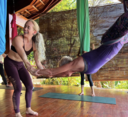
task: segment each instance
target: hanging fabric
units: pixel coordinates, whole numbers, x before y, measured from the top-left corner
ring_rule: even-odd
[[[7,11],[7,0],[0,0],[0,55],[1,55],[5,52],[6,44],[5,33],[6,35],[6,25]]]
[[[90,26],[89,15],[88,0],[77,0],[77,19],[78,27],[80,42],[80,53],[81,55],[83,51],[84,51],[88,52],[90,49]]]
[[[90,26],[89,15],[88,0],[77,0],[77,21],[79,34],[80,42],[80,53],[82,56],[83,52],[84,51],[88,52],[90,49]],[[81,73],[81,82],[84,78],[84,73]],[[83,85],[82,83],[81,85]]]
[[[12,41],[16,35],[17,36],[18,33],[17,32],[16,17],[15,10],[15,1],[13,0],[13,18],[11,23],[12,33]]]
[[[13,18],[11,23],[12,33],[12,39],[13,41],[14,37],[18,35],[17,32],[16,17],[16,15],[17,14],[13,13]]]

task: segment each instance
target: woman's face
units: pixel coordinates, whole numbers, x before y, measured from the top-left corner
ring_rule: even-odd
[[[33,36],[35,33],[35,31],[33,27],[34,27],[33,23],[30,21],[29,21],[25,24],[24,29],[24,36]]]

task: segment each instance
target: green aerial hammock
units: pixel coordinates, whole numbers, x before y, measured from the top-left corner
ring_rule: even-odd
[[[88,0],[77,0],[77,19],[78,27],[80,42],[80,53],[81,55],[83,51],[84,51],[88,52],[90,49],[90,26],[89,15]]]
[[[77,0],[77,19],[78,27],[80,42],[80,53],[77,55],[81,54],[82,56],[83,52],[89,52],[90,48],[90,26],[89,15],[88,0]],[[87,75],[87,77],[88,80],[91,88],[93,86],[93,82],[90,74]],[[81,86],[85,85],[84,84],[84,73],[80,73],[81,77]],[[79,94],[84,93],[82,92]],[[81,92],[82,90],[83,90],[82,88]]]

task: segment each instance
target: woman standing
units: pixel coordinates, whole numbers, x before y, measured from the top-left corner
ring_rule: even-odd
[[[92,75],[91,74],[87,74],[87,77],[90,85],[91,91],[91,96],[95,96],[95,93],[92,79]],[[78,95],[84,95],[84,80],[85,78],[84,73],[81,73],[81,93]],[[94,44],[91,44],[91,46],[90,50],[94,50],[95,48]],[[83,51],[83,53],[86,53],[86,51]],[[79,53],[80,53],[80,52],[79,51]]]
[[[38,113],[33,111],[31,108],[31,104],[32,92],[33,86],[31,78],[28,72],[28,70],[31,74],[36,76],[37,74],[36,72],[37,70],[31,66],[26,56],[30,54],[30,52],[34,51],[34,57],[36,64],[39,69],[43,69],[44,68],[41,63],[42,60],[45,60],[45,50],[44,41],[42,36],[39,32],[39,27],[37,23],[33,20],[29,20],[25,23],[24,30],[24,34],[19,36],[16,36],[13,40],[12,44],[11,49],[7,57],[5,58],[4,63],[5,69],[8,76],[8,77],[12,83],[14,88],[14,92],[12,97],[13,101],[14,108],[16,117],[22,117],[20,113],[19,107],[20,101],[20,94],[22,87],[20,80],[21,81],[22,81],[26,88],[25,101],[26,99],[26,114],[38,115]],[[25,69],[27,68],[27,70]],[[25,67],[26,65],[26,68]]]

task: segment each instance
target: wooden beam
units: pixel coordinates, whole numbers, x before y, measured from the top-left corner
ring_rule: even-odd
[[[15,12],[18,12],[23,11],[23,8],[25,11],[26,7],[33,5],[37,0],[14,0],[15,6],[15,10],[14,8]],[[13,12],[13,0],[8,0],[8,6],[7,6],[9,10],[9,13],[12,14]]]
[[[17,14],[16,15],[16,24],[21,27],[23,28],[25,24],[28,19],[25,17],[21,15]]]
[[[44,5],[45,5],[43,1],[42,0],[38,0]]]
[[[16,11],[17,13],[25,10],[29,8],[27,7],[31,7],[37,0],[30,0],[33,1],[29,4],[25,6],[20,9],[19,9]],[[19,0],[21,1],[23,0]],[[26,0],[26,1],[27,1],[28,0]],[[22,3],[23,3],[23,2],[22,1]]]
[[[35,14],[34,14],[27,18],[30,19],[35,19],[39,17],[41,15],[46,13],[47,12],[54,6],[62,0],[52,0],[48,1],[48,2],[44,7],[44,8]]]
[[[36,11],[40,11],[33,5],[32,6]]]
[[[31,15],[31,14],[26,8],[25,12],[26,12]]]
[[[124,78],[112,79],[101,79],[103,80],[99,79],[100,80],[96,79],[98,80],[92,78],[92,80],[97,82],[98,81],[128,81],[128,78]],[[47,77],[40,76],[35,78],[40,79],[45,79],[46,78],[47,80]],[[74,74],[71,76],[70,77],[77,77],[75,76],[80,77],[80,75],[78,74]],[[54,78],[62,78],[60,77],[51,77]],[[69,78],[69,77],[68,75],[67,77],[64,78]],[[88,81],[87,79],[86,81]]]

